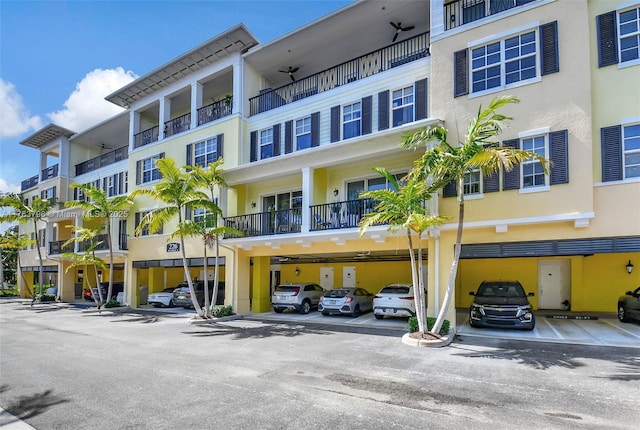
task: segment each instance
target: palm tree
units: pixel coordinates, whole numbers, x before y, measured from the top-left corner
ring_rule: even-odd
[[[195,208],[198,207],[204,209],[206,213],[203,224],[201,229],[195,228],[197,235],[202,237],[204,244],[204,264],[205,278],[207,278],[207,256],[206,252],[207,248],[212,248],[215,244],[215,256],[214,283],[212,294],[212,300],[214,305],[216,303],[219,284],[219,264],[220,252],[219,245],[220,237],[226,234],[242,235],[241,231],[230,227],[220,226],[219,222],[222,211],[215,202],[215,191],[216,187],[219,189],[227,185],[220,167],[223,163],[222,157],[214,162],[209,164],[206,170],[197,165],[191,167],[191,173],[195,180],[197,186],[207,188],[209,195],[209,199],[204,201],[194,201],[190,206]],[[210,316],[208,288],[205,288],[205,315]]]
[[[98,228],[89,228],[74,226],[67,226],[73,229],[74,235],[63,244],[63,248],[75,242],[82,243],[89,243],[89,245],[83,254],[77,254],[74,252],[62,253],[61,258],[72,260],[72,262],[65,271],[66,272],[75,267],[82,266],[86,268],[90,265],[94,266],[95,279],[96,283],[96,288],[98,292],[98,298],[94,293],[92,296],[97,305],[98,309],[111,297],[112,293],[111,288],[109,288],[106,301],[102,295],[102,291],[100,287],[100,280],[98,274],[98,268],[105,269],[106,267],[105,261],[95,255],[95,249],[103,242],[95,240],[100,232]],[[94,291],[87,276],[87,283],[90,291]]]
[[[464,139],[456,145],[449,144],[447,140],[447,130],[442,126],[433,126],[403,138],[402,147],[409,148],[425,145],[427,149],[420,159],[416,161],[410,175],[430,183],[439,188],[452,181],[457,184],[457,194],[459,202],[458,226],[453,261],[450,271],[446,293],[435,323],[430,332],[438,333],[445,318],[453,293],[461,249],[464,215],[464,183],[466,174],[479,170],[484,175],[496,174],[500,169],[510,171],[525,160],[534,158],[539,160],[547,174],[549,161],[533,152],[498,145],[493,139],[501,133],[505,125],[512,118],[496,112],[506,105],[520,102],[515,96],[495,97],[485,109],[479,107],[476,117],[472,119]]]
[[[112,298],[114,261],[113,256],[113,243],[111,231],[111,219],[114,214],[119,214],[130,208],[134,203],[132,199],[126,195],[113,197],[109,198],[106,191],[89,184],[72,184],[70,188],[79,188],[89,200],[73,200],[65,202],[65,206],[69,208],[78,208],[84,210],[83,217],[86,221],[93,218],[100,218],[105,220],[106,232],[109,255],[109,269],[110,273],[107,297]]]
[[[183,224],[183,210],[193,201],[203,201],[207,199],[206,194],[197,190],[197,184],[192,175],[178,168],[174,160],[167,158],[161,158],[154,163],[161,174],[162,180],[150,189],[140,188],[131,193],[131,197],[148,196],[165,205],[151,211],[142,218],[136,229],[136,235],[140,234],[145,227],[152,233],[159,231],[162,226],[176,216],[178,217],[178,229],[176,234],[179,238],[185,276],[190,290],[192,302],[199,317],[204,317],[203,311],[197,300],[185,253],[184,240],[184,235],[180,228]]]
[[[46,222],[46,217],[52,208],[53,202],[49,199],[42,199],[38,197],[34,197],[31,205],[28,205],[20,194],[9,194],[0,197],[0,207],[7,207],[14,210],[9,213],[0,215],[0,223],[5,222],[17,222],[23,224],[29,223],[33,225],[36,248],[39,262],[39,277],[40,295],[44,290],[44,265],[40,245],[42,239],[39,235],[38,222]]]
[[[20,235],[11,229],[6,231],[4,235],[0,236],[0,248],[12,251],[16,253],[16,262],[17,266],[16,269],[21,275],[25,286],[32,299],[32,305],[35,300],[35,296],[28,284],[24,274],[21,269],[20,254],[20,250],[24,249],[29,246],[35,243],[35,240],[30,239],[28,235]]]
[[[425,289],[422,272],[422,236],[428,229],[442,224],[447,219],[444,217],[431,215],[426,208],[426,202],[431,196],[431,190],[425,182],[414,176],[406,178],[407,182],[402,184],[384,168],[378,167],[373,169],[388,180],[391,185],[392,189],[370,191],[362,193],[360,197],[373,199],[375,203],[373,211],[365,215],[360,222],[359,228],[361,237],[371,225],[388,224],[388,230],[394,232],[402,230],[406,231],[412,271],[412,282],[417,291],[414,295],[419,331],[425,333],[426,312]],[[418,256],[416,262],[413,240],[414,232],[417,236]]]

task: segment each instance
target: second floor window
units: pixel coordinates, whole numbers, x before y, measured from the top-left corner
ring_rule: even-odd
[[[295,136],[296,146],[297,150],[309,148],[311,147],[311,118],[310,116],[295,121]]]
[[[624,174],[624,179],[629,178],[640,177],[640,123],[634,124],[623,126],[623,152]]]
[[[109,176],[107,179],[107,192],[109,197],[115,196],[117,194],[116,189],[116,183],[114,179],[114,176]],[[116,177],[117,179],[117,174]]]
[[[135,220],[135,227],[137,230],[138,225],[140,225],[141,220],[150,212],[148,211],[144,211],[142,212],[136,212],[134,222]],[[146,225],[140,232],[139,236],[147,236],[151,234],[148,225]],[[163,232],[162,226],[159,230],[154,233],[155,234],[162,234]]]
[[[155,164],[155,161],[163,157],[159,155],[155,155],[157,156],[150,157],[146,159],[142,160],[142,172],[141,170],[142,183],[145,183],[161,179],[161,175]]]
[[[193,221],[196,223],[208,228],[215,227],[215,219],[213,213],[201,208],[193,209]]]
[[[479,169],[474,169],[471,171],[466,173],[464,178],[464,182],[463,189],[465,195],[476,194],[481,194],[481,174]]]
[[[522,188],[545,186],[547,176],[544,171],[542,164],[536,159],[527,159],[522,162]],[[534,152],[542,157],[546,157],[546,140],[545,136],[537,136],[528,138],[522,139],[522,149],[527,151]]]
[[[203,167],[207,167],[211,163],[215,162],[218,157],[217,149],[218,145],[217,142],[217,138],[213,138],[205,141],[194,144],[194,164]]]
[[[41,199],[44,200],[50,200],[52,203],[55,202],[56,196],[56,187],[51,187],[41,192]]]
[[[345,105],[343,108],[343,139],[346,139],[362,135],[361,134],[361,118],[362,106],[361,102]]]
[[[269,158],[273,156],[273,130],[274,129],[271,128],[260,131],[259,135],[260,153],[260,159],[264,159]]]
[[[392,93],[392,107],[393,111],[392,115],[394,128],[403,124],[409,123],[414,121],[414,90],[413,85],[400,89],[394,90]]]
[[[634,8],[619,13],[619,54],[621,62],[625,62],[640,59],[640,8]]]

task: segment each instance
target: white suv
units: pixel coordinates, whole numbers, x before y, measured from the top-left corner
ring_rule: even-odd
[[[374,296],[373,303],[373,312],[376,319],[382,319],[386,316],[399,317],[411,317],[415,315],[414,287],[410,284],[389,284],[384,287]]]
[[[275,312],[280,313],[287,309],[292,309],[298,311],[303,314],[309,313],[312,307],[317,307],[321,296],[326,292],[321,286],[314,283],[297,283],[293,284],[280,285],[276,288],[272,297],[272,305]]]

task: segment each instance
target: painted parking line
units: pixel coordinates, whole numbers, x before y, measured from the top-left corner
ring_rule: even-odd
[[[603,322],[616,329],[634,337],[640,339],[640,329],[636,332],[631,331],[624,328],[618,325],[605,320]]]

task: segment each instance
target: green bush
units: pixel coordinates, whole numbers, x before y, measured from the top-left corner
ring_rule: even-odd
[[[222,317],[233,315],[233,313],[232,306],[226,305],[213,305],[212,307],[211,305],[211,310],[212,316],[219,318]]]
[[[38,297],[41,302],[51,302],[56,300],[56,296],[55,295],[43,294],[41,295],[38,296]]]
[[[113,300],[113,299],[106,302],[103,307],[108,308],[120,307],[121,305],[117,300]]]
[[[409,333],[417,332],[419,327],[417,317],[410,317],[408,321],[409,327]],[[440,330],[439,335],[448,335],[450,328],[450,321],[445,319]],[[430,330],[433,326],[435,324],[436,318],[432,317],[427,317],[427,330]]]
[[[13,297],[18,296],[18,291],[16,287],[12,287],[8,288],[0,290],[0,297]]]

